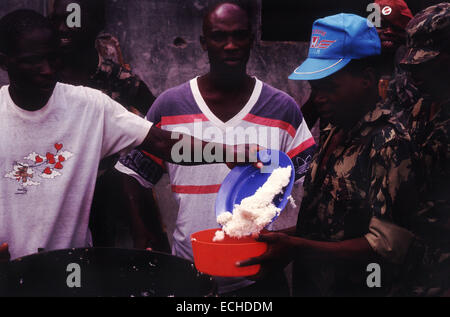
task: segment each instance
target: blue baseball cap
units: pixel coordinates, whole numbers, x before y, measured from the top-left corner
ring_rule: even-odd
[[[289,79],[296,80],[315,80],[324,78],[342,69],[353,59],[358,59],[381,54],[381,43],[376,28],[367,19],[354,14],[348,14],[343,13],[316,20],[313,25],[310,48],[307,59],[289,77]]]

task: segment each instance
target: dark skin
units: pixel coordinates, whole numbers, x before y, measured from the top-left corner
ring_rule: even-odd
[[[401,45],[406,45],[406,31],[403,29],[393,24],[383,16],[381,20],[382,24],[377,30],[381,43],[383,58],[386,62],[381,65],[380,73],[383,75],[391,76],[394,71],[395,65],[395,58],[397,51]],[[311,127],[315,125],[318,119],[320,118],[322,127],[326,126],[329,123],[326,118],[321,116],[317,109],[317,107],[314,102],[315,98],[313,90],[307,102],[303,105],[302,110],[306,123]]]
[[[9,252],[8,245],[9,244],[5,243],[1,245],[0,246],[0,263],[4,263],[9,261],[10,260],[10,256]]]
[[[233,4],[226,3],[218,6],[206,16],[204,20],[203,35],[200,39],[203,50],[208,53],[210,64],[210,72],[199,78],[198,83],[200,91],[205,101],[210,109],[221,121],[226,122],[232,118],[243,108],[250,98],[255,84],[255,79],[249,76],[246,72],[246,66],[249,59],[254,37],[252,35],[248,16],[245,11]]]
[[[95,45],[95,41],[98,34],[103,27],[97,23],[98,19],[93,16],[93,12],[90,12],[88,8],[83,6],[81,1],[63,0],[55,0],[53,10],[50,18],[58,32],[58,37],[63,60],[63,66],[60,70],[61,79],[65,82],[76,84],[83,84],[87,82],[91,76],[96,71],[98,63],[98,54]],[[80,4],[81,8],[81,28],[74,28],[68,27],[66,21],[70,12],[67,12],[67,6],[72,3]]]
[[[448,88],[450,86],[450,82],[448,76],[450,69],[450,52],[443,51],[437,56],[426,62],[419,64],[407,64],[409,65],[402,64],[402,67],[406,68],[410,72],[416,86],[418,88],[423,92],[432,96],[434,100],[438,103],[448,100],[450,97],[450,92]]]
[[[272,271],[283,267],[290,263],[294,258],[299,258],[303,261],[320,261],[337,262],[344,261],[358,263],[367,263],[377,257],[365,237],[338,242],[323,242],[310,240],[294,236],[292,228],[284,232],[264,233],[258,236],[257,240],[268,244],[268,251],[261,256],[237,263],[238,266],[246,266],[258,264],[262,264],[260,272],[255,278],[257,279]],[[378,98],[377,85],[378,79],[372,68],[366,68],[361,74],[355,75],[344,69],[326,78],[309,82],[315,92],[315,103],[321,116],[325,117],[336,126],[345,131],[349,130],[368,112],[374,107]]]
[[[394,25],[387,19],[382,16],[382,23],[381,27],[377,28],[378,33],[381,41],[382,50],[382,54],[386,60],[381,71],[382,74],[391,76],[394,70],[394,62],[395,56],[397,51],[401,46],[406,44],[406,31],[398,26]]]
[[[15,104],[22,109],[32,112],[42,109],[48,102],[53,93],[57,81],[56,76],[58,65],[57,53],[58,49],[58,43],[52,30],[41,28],[21,35],[12,45],[12,50],[8,54],[0,53],[0,65],[2,69],[8,72],[10,83],[10,95]],[[195,165],[212,163],[207,161],[194,162],[194,151],[191,151],[191,162],[174,162],[171,156],[171,150],[174,145],[182,140],[189,140],[193,149],[195,144],[200,144],[200,151],[208,144],[183,135],[172,136],[171,132],[161,130],[153,125],[140,148],[169,162],[182,165]],[[236,163],[238,157],[245,157],[246,163],[255,160],[257,146],[228,146],[221,144],[216,144],[223,149],[223,157],[221,161],[232,167],[238,164],[246,164],[242,162]],[[3,244],[0,250],[0,259],[9,259],[8,247]],[[228,162],[227,158],[234,158]]]
[[[199,89],[206,103],[210,109],[221,121],[226,122],[240,112],[250,98],[256,81],[246,73],[246,68],[253,42],[253,38],[247,13],[236,5],[224,3],[214,8],[204,19],[203,34],[200,38],[200,42],[204,51],[208,53],[210,64],[210,71],[198,79]],[[125,176],[129,179],[124,183],[128,199],[126,206],[134,213],[138,213],[141,205],[137,202],[142,200],[150,194],[135,182],[133,178]],[[139,237],[140,245],[153,246],[151,233]],[[157,210],[150,210],[149,213],[155,214]],[[256,165],[260,168],[263,164]],[[163,159],[160,155],[156,155]]]
[[[98,34],[104,27],[102,20],[95,16],[95,11],[93,7],[86,5],[86,1],[55,0],[50,18],[58,33],[59,48],[62,56],[62,66],[59,71],[59,80],[65,83],[76,85],[91,86],[91,77],[97,72],[99,61],[99,56],[95,45]],[[113,208],[120,205],[118,201],[112,202],[108,196],[111,191],[117,192],[117,199],[129,200],[129,197],[122,197],[121,187],[131,186],[122,174],[114,171],[109,171],[104,178],[109,179],[105,183],[97,182],[94,198],[93,218],[91,223],[94,241],[98,246],[109,246],[107,242],[103,242],[104,235],[98,233],[102,225],[99,223],[103,221],[102,210]],[[131,232],[135,247],[140,249],[147,247],[141,243],[143,236],[149,236],[150,241],[163,240],[163,235],[152,235],[145,227],[138,212],[128,213],[131,225]],[[127,106],[134,114],[146,113],[155,99],[153,95],[145,84],[140,84],[135,100],[129,100]],[[69,27],[66,22],[69,14],[67,8],[70,3],[78,3],[81,8],[81,28]],[[145,202],[156,208],[156,202],[151,198]],[[158,244],[160,251],[168,251],[164,244]],[[110,207],[95,207],[99,204],[114,205]],[[156,215],[151,223],[159,223]],[[107,187],[116,185],[116,187]]]
[[[33,31],[23,35],[16,43],[13,49],[14,52],[8,56],[0,53],[0,61],[2,69],[8,72],[10,83],[9,91],[14,102],[24,110],[33,111],[38,110],[44,107],[52,94],[56,83],[56,76],[58,63],[57,46],[55,39],[50,30],[42,29]]]
[[[99,33],[104,27],[100,22],[99,18],[95,16],[95,13],[91,7],[83,5],[83,2],[79,0],[55,0],[52,13],[50,17],[58,33],[59,44],[62,55],[62,66],[59,71],[59,81],[74,85],[80,85],[89,86],[90,78],[95,74],[99,62],[99,58],[97,50],[95,46],[96,39]],[[133,104],[128,105],[134,113],[146,113],[155,99],[153,95],[145,84],[141,84],[135,100],[131,101]],[[76,3],[80,4],[81,10],[81,28],[68,27],[66,22],[70,12],[67,12],[67,6],[72,3]]]

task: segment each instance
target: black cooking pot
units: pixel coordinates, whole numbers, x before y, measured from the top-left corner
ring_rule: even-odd
[[[50,297],[185,297],[207,297],[216,295],[216,287],[214,282],[209,276],[199,273],[191,262],[171,255],[149,251],[107,248],[91,248],[87,249],[73,249],[40,253],[15,260],[0,267],[0,295],[6,297],[26,296],[31,297],[39,296]]]

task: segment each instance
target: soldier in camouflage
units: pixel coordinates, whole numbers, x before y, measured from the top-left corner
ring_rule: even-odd
[[[335,30],[341,28],[345,34],[352,34],[354,26],[359,25],[358,34],[364,34],[364,42],[357,35],[350,39],[344,35],[345,41],[353,51],[349,54],[361,58],[353,58],[346,66],[331,73],[323,58],[319,61],[323,70],[310,68],[302,70],[302,66],[314,63],[313,59],[304,63],[296,72],[303,74],[298,79],[308,79],[315,94],[315,103],[320,114],[331,123],[323,130],[319,149],[314,158],[304,182],[305,193],[300,210],[295,234],[275,233],[261,235],[260,240],[269,243],[268,251],[265,255],[239,264],[244,265],[263,263],[263,272],[274,266],[285,264],[294,259],[294,296],[389,295],[396,273],[404,262],[410,245],[413,241],[413,234],[407,229],[409,225],[409,212],[415,204],[415,183],[412,171],[412,155],[411,140],[406,130],[393,113],[379,102],[378,82],[380,77],[377,66],[380,61],[380,40],[374,28],[368,27],[365,19],[344,14],[340,19],[324,19],[331,28],[313,27],[322,33],[331,34],[330,39],[340,42]],[[383,273],[382,288],[369,288],[366,282],[367,266],[371,263],[379,264]],[[353,26],[350,31],[339,23],[342,19],[344,24]],[[330,55],[329,64],[335,64],[334,55]],[[324,57],[328,51],[322,50],[319,56]],[[326,72],[320,77],[316,74]],[[336,58],[349,57],[345,55]]]
[[[416,168],[419,179],[420,200],[420,207],[412,222],[413,230],[417,237],[414,258],[419,259],[420,263],[410,275],[410,281],[407,295],[431,296],[442,295],[450,296],[450,89],[450,82],[449,78],[450,68],[450,2],[438,4],[430,7],[417,14],[407,27],[408,39],[407,44],[408,50],[401,62],[410,72],[423,97],[409,109],[403,118],[416,148]]]

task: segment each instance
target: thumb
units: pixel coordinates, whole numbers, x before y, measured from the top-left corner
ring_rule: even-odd
[[[274,243],[278,241],[279,241],[279,235],[275,233],[267,233],[263,234],[260,234],[258,238],[257,237],[257,241],[261,242],[270,243]]]

